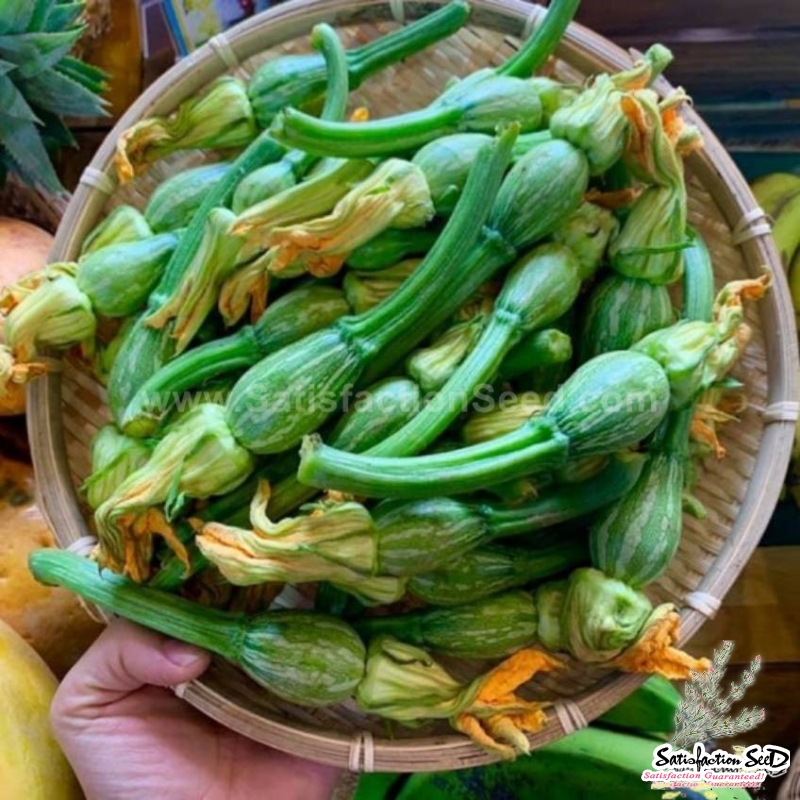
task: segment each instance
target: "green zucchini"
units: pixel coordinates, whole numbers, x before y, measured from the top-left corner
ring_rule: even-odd
[[[384,457],[343,453],[322,444],[318,436],[307,437],[303,445],[298,476],[302,482],[371,497],[391,497],[422,498],[434,495],[466,492],[557,468],[571,457],[609,453],[638,444],[653,432],[666,414],[670,401],[670,385],[664,369],[651,357],[631,351],[620,351],[599,356],[580,367],[556,393],[544,414],[533,418],[515,431],[490,441],[449,452],[412,457]]]
[[[310,283],[287,293],[270,305],[255,325],[247,326],[224,338],[213,340],[192,349],[166,364],[141,385],[129,403],[121,420],[122,427],[132,435],[144,436],[155,430],[180,394],[196,388],[215,378],[245,370],[267,355],[327,325],[348,312],[349,307],[339,289]]]
[[[437,606],[455,606],[478,601],[507,590],[519,587],[590,563],[586,541],[579,540],[559,542],[538,551],[497,545],[477,549],[464,554],[436,570],[415,575],[408,580],[407,587],[410,593],[427,604]]]
[[[414,150],[445,135],[468,131],[492,133],[499,124],[517,122],[523,131],[537,130],[544,121],[543,96],[552,94],[551,83],[527,77],[553,53],[564,31],[577,10],[580,0],[553,0],[544,21],[514,56],[495,69],[481,70],[448,87],[442,95],[426,108],[396,117],[360,123],[331,123],[320,120],[289,106],[274,118],[272,130],[278,140],[310,153],[348,158],[380,156]]]
[[[231,163],[223,161],[191,168],[176,174],[159,184],[151,196],[144,210],[145,218],[154,232],[170,231],[188,226],[196,212],[202,204],[208,192],[212,191],[227,175],[231,168]]]
[[[686,468],[689,457],[689,433],[694,412],[694,402],[670,412],[659,428],[649,448],[649,458],[639,479],[627,494],[606,510],[590,528],[590,547],[594,566],[636,588],[644,586],[654,581],[666,571],[679,545],[683,522],[683,496]],[[713,302],[713,270],[708,250],[696,233],[687,254],[684,278],[684,319],[704,322],[711,319]]]
[[[440,232],[436,230],[426,229],[388,229],[351,252],[345,261],[348,267],[361,272],[382,271],[410,257],[420,257],[426,255],[435,242]]]
[[[179,242],[180,234],[169,232],[157,234],[141,240],[109,245],[87,255],[80,260],[76,278],[78,286],[90,300],[97,314],[108,317],[125,317],[134,314],[145,306],[151,291],[160,279]]]
[[[651,332],[669,326],[674,320],[674,313],[667,288],[641,279],[611,274],[593,288],[582,317],[579,357],[582,363],[602,353],[627,349]]]
[[[365,648],[353,629],[338,619],[303,611],[267,612],[251,616],[212,609],[154,589],[137,586],[121,576],[98,570],[96,563],[69,552],[49,549],[34,552],[29,559],[30,568],[37,580],[50,585],[62,586],[114,613],[167,635],[211,651],[236,664],[254,681],[286,701],[305,706],[324,706],[344,701],[352,695],[364,674]]]
[[[387,634],[409,644],[419,645],[437,652],[455,657],[488,659],[499,658],[535,642],[538,618],[533,598],[526,592],[508,592],[489,599],[452,608],[427,610],[407,614],[366,618],[353,622],[354,629],[367,641]]]

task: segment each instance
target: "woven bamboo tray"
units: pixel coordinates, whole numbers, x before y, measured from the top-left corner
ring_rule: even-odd
[[[687,517],[681,547],[668,573],[649,590],[654,602],[672,601],[680,608],[684,642],[712,615],[759,540],[776,503],[788,462],[797,411],[795,377],[797,358],[793,316],[783,275],[765,220],[741,175],[716,139],[689,108],[685,115],[702,129],[707,148],[689,158],[690,222],[705,235],[713,256],[718,283],[762,273],[765,265],[775,271],[775,288],[748,314],[755,336],[735,375],[746,384],[751,406],[739,424],[726,427],[727,460],[707,463],[697,493],[710,512],[702,523]],[[179,168],[213,158],[214,154],[185,154],[157,166],[124,190],[117,186],[111,161],[118,133],[146,115],[170,113],[179,102],[225,72],[247,75],[275,53],[307,51],[310,28],[322,20],[334,24],[349,47],[432,10],[437,2],[366,0],[296,0],[256,17],[193,53],[155,83],[125,114],[86,170],[58,231],[53,258],[73,259],[86,233],[121,201],[143,206],[156,183]],[[275,699],[226,662],[216,661],[202,679],[177,689],[178,695],[219,722],[262,743],[318,761],[358,770],[411,771],[451,769],[488,763],[495,758],[443,724],[411,730],[366,717],[350,704],[319,710],[300,709]],[[90,533],[74,486],[89,472],[88,439],[107,418],[103,391],[77,364],[30,385],[29,424],[42,507],[62,546],[70,546]],[[376,117],[424,105],[434,98],[449,77],[503,61],[542,18],[544,8],[515,0],[476,0],[470,26],[436,48],[366,82],[355,98]],[[545,728],[530,740],[536,748],[592,720],[629,694],[643,679],[573,663],[566,670],[534,680],[529,695],[555,701]],[[615,71],[630,66],[633,56],[579,25],[572,25],[559,50],[558,74],[574,79],[603,70]],[[465,675],[475,666],[464,662],[449,666]],[[662,79],[656,88],[665,93],[671,87]]]

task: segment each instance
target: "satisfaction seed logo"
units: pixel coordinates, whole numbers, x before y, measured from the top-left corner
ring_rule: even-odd
[[[655,748],[650,770],[642,772],[642,780],[650,782],[653,789],[678,789],[662,794],[663,798],[681,797],[680,789],[691,789],[709,798],[715,798],[714,787],[758,787],[769,777],[775,778],[784,775],[790,766],[790,751],[776,745],[733,746],[733,753],[723,749],[707,750],[706,742],[731,737],[752,730],[764,720],[764,710],[759,708],[743,708],[736,716],[728,713],[734,704],[743,698],[760,667],[760,657],[756,657],[737,683],[732,681],[729,693],[723,696],[722,681],[733,646],[733,641],[725,641],[720,650],[714,652],[713,664],[705,672],[692,672],[692,681],[685,683],[684,698],[675,714],[676,730],[672,740]]]

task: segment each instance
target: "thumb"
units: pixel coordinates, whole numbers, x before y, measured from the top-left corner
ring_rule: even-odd
[[[189,681],[199,676],[209,666],[210,654],[190,645],[170,639],[121,619],[116,619],[106,629],[62,681],[55,699],[54,710],[58,715],[102,716],[104,707],[147,685],[166,687]]]

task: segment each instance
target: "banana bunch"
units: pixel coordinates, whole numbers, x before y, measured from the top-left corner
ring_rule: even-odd
[[[773,219],[773,237],[787,273],[791,295],[797,319],[800,325],[800,175],[788,173],[775,173],[758,178],[752,185],[752,190],[760,206]],[[793,463],[789,483],[789,491],[800,506],[800,420],[796,431],[793,455]]]

